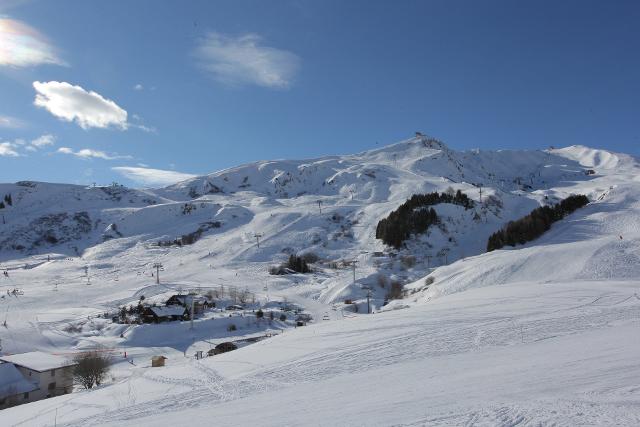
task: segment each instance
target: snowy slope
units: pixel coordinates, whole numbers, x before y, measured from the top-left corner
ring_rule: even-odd
[[[637,280],[640,276],[640,174],[635,160],[630,157],[577,146],[554,151],[559,152],[587,167],[594,167],[611,173],[579,185],[581,192],[592,195],[592,203],[560,222],[553,225],[550,232],[529,244],[515,248],[508,247],[502,250],[465,259],[439,269],[431,274],[434,284],[427,287],[423,279],[406,286],[413,292],[411,301],[426,301],[447,294],[477,287],[525,281],[590,280]]]
[[[173,425],[207,424],[212,421],[234,425],[466,425],[636,425],[640,422],[637,355],[640,308],[637,282],[579,282],[565,283],[522,283],[506,287],[494,286],[443,297],[428,305],[301,328],[225,355],[199,361],[171,355],[166,369],[149,369],[149,360],[141,359],[131,375],[118,371],[116,383],[91,392],[81,392],[4,411],[0,415],[7,425],[50,425],[56,416],[58,425]]]
[[[420,137],[354,155],[298,161],[264,161],[232,168],[161,189],[87,188],[62,184],[24,183],[0,185],[0,197],[10,193],[14,202],[0,212],[6,217],[0,236],[0,265],[10,276],[0,278],[0,314],[9,326],[0,330],[4,352],[34,351],[69,352],[100,345],[129,352],[138,364],[118,363],[112,383],[92,393],[79,393],[1,412],[11,424],[40,425],[51,423],[52,411],[59,407],[58,423],[129,425],[134,418],[144,425],[188,419],[205,421],[214,406],[217,420],[233,424],[266,424],[407,425],[512,425],[522,422],[565,425],[596,423],[633,425],[639,423],[637,373],[633,360],[638,350],[633,337],[638,334],[640,258],[640,183],[638,162],[630,156],[578,146],[542,151],[458,152],[433,139]],[[137,300],[143,295],[153,301],[178,290],[223,285],[254,291],[261,303],[276,300],[298,303],[314,316],[317,323],[200,363],[184,357],[226,337],[228,320],[202,320],[193,332],[180,323],[159,328],[115,326],[87,318]],[[473,210],[445,204],[434,206],[444,223],[409,241],[406,249],[392,250],[375,239],[375,224],[414,193],[449,190],[461,190],[477,202]],[[571,194],[586,194],[592,202],[557,224],[541,238],[524,246],[484,253],[488,236],[508,221]],[[267,269],[292,254],[310,252],[321,258],[310,275],[270,276]],[[382,307],[391,279],[405,284],[410,296]],[[284,328],[285,324],[261,325],[242,320],[237,337]],[[149,356],[159,353],[169,355],[169,367],[160,371],[147,369]],[[200,239],[191,245],[157,246],[202,229]],[[155,285],[152,264],[162,262],[161,284]],[[367,292],[371,292],[374,316],[365,316]],[[355,283],[352,269],[340,260],[358,260]],[[8,296],[6,290],[21,289],[25,295]],[[69,325],[81,325],[82,332],[70,332]],[[346,299],[355,301],[360,310],[356,313]],[[592,349],[586,359],[580,348]]]
[[[418,301],[481,283],[476,278],[485,274],[468,259],[484,252],[488,236],[509,220],[520,217],[542,203],[550,203],[569,194],[585,193],[601,207],[616,205],[607,215],[616,215],[620,202],[607,197],[626,197],[621,185],[635,185],[637,163],[629,156],[578,146],[546,151],[457,152],[430,138],[420,137],[355,155],[300,161],[268,161],[249,164],[186,181],[164,189],[139,191],[120,187],[94,188],[60,184],[24,183],[0,185],[0,195],[12,194],[13,204],[1,210],[5,220],[0,237],[0,258],[11,275],[2,282],[5,290],[30,287],[23,301],[39,292],[48,292],[57,284],[58,294],[48,296],[42,307],[31,301],[32,314],[6,304],[5,317],[13,310],[31,321],[18,323],[27,334],[41,335],[34,317],[50,303],[69,310],[88,307],[95,312],[109,310],[144,293],[150,294],[152,264],[160,262],[164,265],[163,280],[180,288],[195,285],[227,285],[247,288],[259,294],[277,294],[315,308],[316,316],[342,318],[343,300],[352,299],[362,308],[368,291],[372,293],[374,310],[382,306],[391,280],[407,284],[426,276],[432,268],[463,259],[471,272],[466,279],[444,291],[439,276],[436,285],[424,296],[419,284],[409,286]],[[475,210],[442,204],[435,207],[444,224],[410,241],[398,257],[375,238],[376,223],[416,192],[445,191],[450,188],[462,190],[477,202]],[[289,254],[314,252],[325,263],[316,265],[314,275],[268,276],[267,268],[287,258]],[[201,239],[189,246],[156,246],[200,231]],[[339,260],[358,260],[355,284],[351,268]],[[77,288],[86,282],[87,267],[94,289]],[[503,268],[489,274],[512,280]],[[563,277],[589,277],[589,273],[571,275],[565,268]],[[584,249],[583,262],[598,249]],[[604,216],[594,205],[584,211]],[[506,256],[507,269],[518,271]],[[620,221],[595,222],[610,227]],[[595,169],[596,175],[585,175],[587,169]],[[490,195],[500,204],[488,203]],[[612,230],[606,237],[622,234]],[[447,267],[436,274],[447,275]],[[634,224],[625,210],[622,215]],[[480,184],[484,199],[480,200]]]

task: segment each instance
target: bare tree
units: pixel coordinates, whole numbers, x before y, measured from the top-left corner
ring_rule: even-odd
[[[84,352],[76,355],[73,360],[76,365],[73,368],[73,375],[74,381],[80,384],[86,389],[90,389],[95,385],[100,385],[109,372],[112,361],[110,355],[99,350],[92,350],[94,351]]]
[[[386,295],[386,299],[388,300],[401,299],[405,296],[405,291],[403,286],[400,282],[396,281],[392,281],[391,284],[390,288]]]

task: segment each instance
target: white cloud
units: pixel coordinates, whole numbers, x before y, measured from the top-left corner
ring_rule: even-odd
[[[141,84],[139,83],[137,84],[132,88],[137,91],[141,91],[144,90],[144,86]]]
[[[12,141],[1,142],[0,147],[0,156],[7,156],[16,157],[25,155],[24,151],[35,152],[44,147],[53,145],[55,141],[55,137],[50,134],[45,134],[31,141],[30,142],[22,138],[17,138]],[[22,154],[19,152],[23,150]]]
[[[4,17],[0,16],[0,66],[25,67],[44,64],[67,65],[58,56],[54,47],[50,45],[46,38],[33,28],[22,22]]]
[[[157,133],[157,131],[155,127],[149,127],[145,125],[139,124],[131,124],[131,126],[141,130],[148,133]]]
[[[24,122],[16,118],[8,116],[4,116],[0,115],[0,128],[17,129],[21,128],[25,126]]]
[[[136,128],[145,132],[150,133],[157,133],[157,129],[156,128],[151,126],[147,126],[143,124],[143,119],[138,115],[134,113],[135,114],[132,114],[133,121],[138,122],[136,123],[128,123],[128,126],[131,127]]]
[[[129,179],[139,184],[146,186],[166,186],[195,177],[195,175],[173,171],[139,167],[112,167],[112,170]]]
[[[36,92],[35,105],[44,108],[56,117],[69,122],[75,121],[82,129],[97,128],[106,128],[113,127],[125,130],[129,127],[127,120],[127,111],[118,106],[114,101],[105,98],[93,91],[87,91],[79,86],[75,86],[65,82],[40,82],[36,81],[32,84]]]
[[[45,134],[31,141],[31,145],[35,148],[41,148],[47,146],[54,145],[55,141],[55,136],[54,136],[50,134]]]
[[[195,50],[194,54],[203,68],[212,74],[217,81],[230,85],[241,85],[252,84],[272,88],[286,88],[290,86],[299,66],[300,58],[291,52],[261,45],[261,38],[254,34],[247,34],[235,38],[212,32],[201,40]]]
[[[0,156],[9,157],[18,157],[19,155],[15,148],[17,148],[16,144],[9,142],[0,142]]]
[[[122,156],[115,154],[107,154],[106,152],[87,148],[75,151],[68,147],[60,147],[57,151],[58,153],[72,155],[84,159],[97,158],[105,160],[132,159],[132,157],[127,155]]]

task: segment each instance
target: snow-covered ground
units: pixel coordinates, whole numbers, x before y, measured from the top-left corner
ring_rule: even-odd
[[[640,421],[639,354],[640,306],[637,282],[582,281],[566,283],[527,282],[485,287],[437,299],[426,305],[301,328],[232,352],[199,361],[171,356],[166,368],[149,368],[148,362],[134,369],[132,376],[95,391],[78,393],[2,411],[7,425],[52,425],[57,412],[57,425],[137,425],[226,423],[232,425],[549,425],[637,425]]]
[[[39,350],[65,354],[98,345],[113,349],[117,359],[112,378],[101,388],[0,411],[2,425],[131,425],[211,423],[285,425],[636,425],[640,423],[639,353],[640,299],[640,168],[633,157],[579,146],[547,151],[456,152],[429,138],[417,138],[357,155],[301,161],[259,162],[197,178],[164,189],[146,190],[87,188],[58,184],[0,184],[0,195],[11,194],[0,239],[2,267],[9,277],[0,277],[0,315],[8,327],[0,327],[4,352]],[[255,292],[259,304],[283,300],[300,305],[315,317],[315,324],[294,330],[292,323],[213,315],[196,321],[192,331],[188,322],[141,326],[115,325],[94,316],[145,299],[161,298],[171,292],[224,285]],[[376,223],[414,193],[448,190],[462,190],[477,202],[472,211],[451,205],[434,206],[444,224],[411,241],[406,250],[392,251],[375,238]],[[555,225],[543,237],[528,244],[484,254],[487,237],[506,222],[570,194],[586,194],[593,202]],[[314,253],[322,260],[309,275],[270,276],[267,269],[293,254]],[[225,354],[197,361],[191,355],[224,340],[267,334],[279,335]],[[214,222],[194,245],[158,247],[156,241],[169,241]],[[389,279],[404,283],[410,296],[382,307]],[[151,355],[168,355],[166,368],[149,368]],[[161,285],[155,285],[152,264],[162,262]],[[356,282],[351,268],[330,263],[357,259]],[[374,315],[366,315],[366,294],[371,290]],[[353,299],[360,309],[358,315],[344,300]],[[236,322],[237,332],[227,332],[228,322]],[[16,287],[24,295],[5,294]],[[120,357],[125,350],[134,365]],[[501,203],[486,203],[491,195]]]

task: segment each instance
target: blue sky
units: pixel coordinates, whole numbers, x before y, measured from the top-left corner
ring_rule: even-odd
[[[278,158],[302,158],[357,152],[406,138],[418,130],[437,137],[455,149],[541,148],[581,144],[640,155],[640,1],[383,1],[281,0],[277,1],[43,0],[1,0],[0,5],[0,183],[27,179],[88,184],[118,182],[136,186],[160,185],[193,174],[202,174],[256,160]]]

